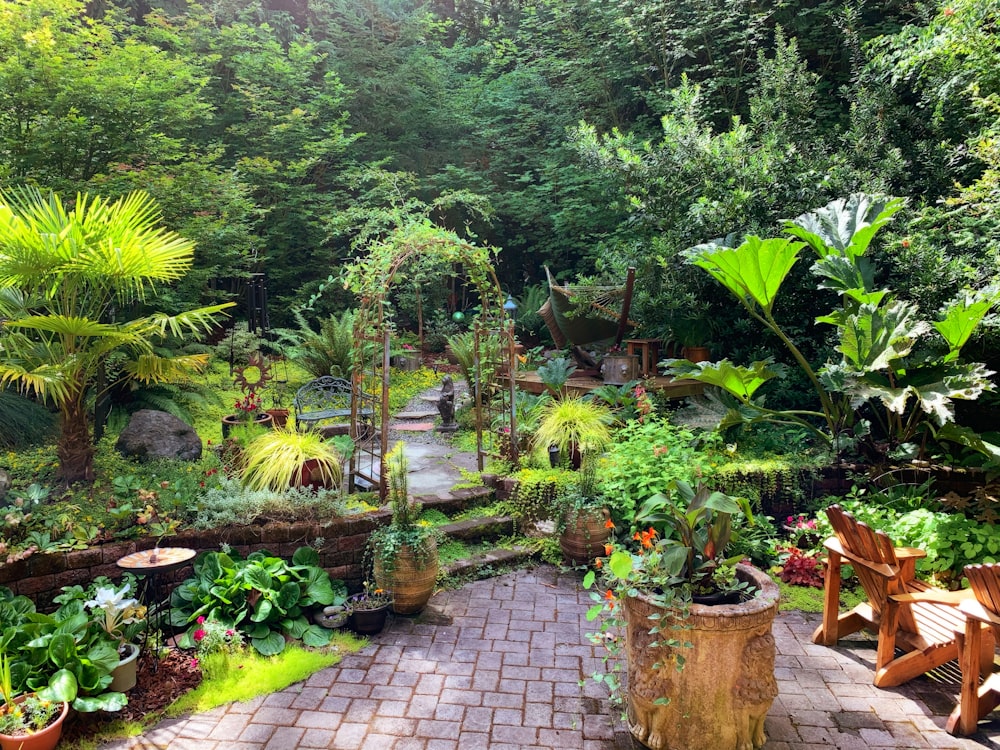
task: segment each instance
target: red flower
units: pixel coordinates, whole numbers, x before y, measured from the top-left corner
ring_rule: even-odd
[[[205,638],[207,634],[204,629],[198,629],[193,633],[193,637],[194,641],[199,642]]]

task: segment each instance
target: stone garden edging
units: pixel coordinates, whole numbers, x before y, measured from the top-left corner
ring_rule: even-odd
[[[198,552],[215,551],[227,543],[241,558],[261,548],[283,558],[290,558],[296,549],[321,537],[324,541],[318,548],[321,566],[334,578],[343,579],[351,591],[360,590],[363,579],[363,560],[368,538],[373,530],[390,522],[391,514],[386,507],[379,510],[353,516],[336,517],[326,522],[270,522],[258,525],[225,527],[209,530],[186,530],[163,540],[161,547],[190,547]],[[127,554],[155,547],[155,539],[144,537],[133,540],[108,542],[87,549],[48,554],[36,553],[24,559],[0,565],[0,585],[32,599],[40,611],[46,611],[63,586],[87,585],[99,575],[118,580],[123,572],[115,563]],[[490,501],[494,490],[486,487],[475,487],[413,497],[427,509],[453,512]],[[192,565],[188,564],[168,575],[172,584],[191,576]]]

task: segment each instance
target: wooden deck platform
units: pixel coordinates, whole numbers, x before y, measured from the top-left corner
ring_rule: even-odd
[[[679,398],[702,394],[704,390],[704,384],[691,380],[677,380],[664,376],[657,376],[640,381],[648,390],[657,392],[662,396],[668,399]],[[604,381],[599,378],[586,376],[573,376],[566,382],[566,389],[568,394],[574,396],[582,396],[605,385]],[[535,394],[541,394],[546,388],[537,373],[533,371],[515,373],[515,384],[518,389]]]

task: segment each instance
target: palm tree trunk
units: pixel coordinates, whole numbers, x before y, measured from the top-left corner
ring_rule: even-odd
[[[59,465],[56,477],[61,483],[70,484],[77,482],[93,482],[95,478],[94,463],[94,448],[90,437],[87,413],[82,401],[71,399],[63,408],[61,431],[57,446]]]

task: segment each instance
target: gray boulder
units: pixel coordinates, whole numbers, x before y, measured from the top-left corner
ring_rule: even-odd
[[[0,502],[4,499],[11,486],[12,483],[8,473],[4,470],[0,468]]]
[[[117,450],[124,455],[142,460],[149,460],[165,458],[196,461],[200,459],[202,452],[202,441],[193,428],[175,416],[166,412],[154,410],[139,410],[132,415],[128,425],[122,432],[116,445]]]

